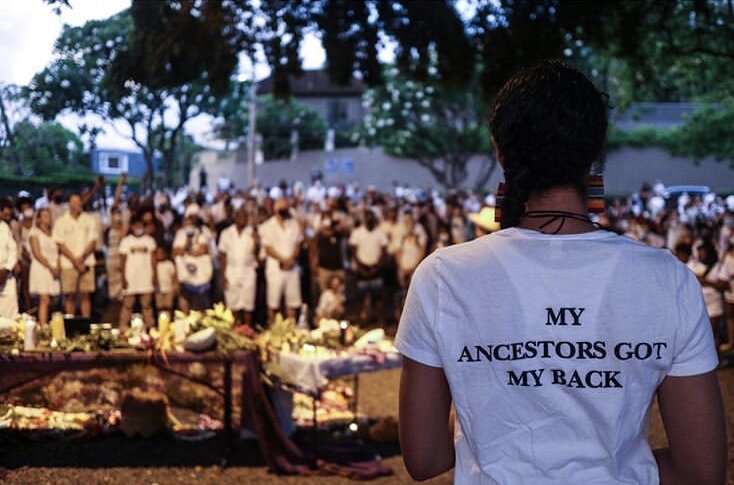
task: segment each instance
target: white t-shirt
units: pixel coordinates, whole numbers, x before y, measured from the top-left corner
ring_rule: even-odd
[[[449,383],[457,415],[455,484],[658,484],[658,469],[647,440],[648,413],[655,391],[665,377],[702,374],[716,368],[718,360],[700,285],[692,273],[669,253],[605,231],[566,235],[549,235],[513,227],[463,244],[438,250],[422,262],[413,277],[396,338],[396,346],[406,357],[433,367],[442,367]]]
[[[176,271],[178,278],[181,283],[195,286],[201,286],[210,284],[213,273],[213,267],[212,258],[209,252],[196,256],[189,254],[189,250],[196,250],[199,246],[204,246],[209,250],[212,243],[212,238],[210,230],[206,226],[196,229],[191,239],[191,247],[187,248],[188,239],[185,228],[179,229],[175,236],[173,244],[173,249],[185,248],[188,253],[175,257]]]
[[[220,236],[219,243],[219,251],[226,254],[227,265],[226,272],[227,278],[238,278],[243,276],[248,272],[254,270],[256,264],[255,253],[255,243],[252,228],[248,226],[244,228],[241,232],[237,230],[236,224],[233,224],[223,230]]]
[[[80,256],[91,242],[96,241],[98,236],[97,226],[94,217],[88,214],[83,212],[75,220],[68,211],[55,221],[52,232],[53,239],[58,243],[63,243],[74,256]],[[61,255],[60,260],[60,265],[62,269],[70,269],[74,266],[67,257]],[[96,263],[93,251],[86,258],[84,262],[85,266],[92,266]]]
[[[165,294],[173,292],[174,277],[176,276],[176,269],[174,263],[169,260],[165,260],[157,262],[156,267],[158,282],[158,292]]]
[[[154,293],[153,276],[152,256],[156,248],[155,240],[151,236],[145,235],[138,237],[131,235],[127,235],[120,241],[119,251],[120,255],[126,256],[125,269],[125,277],[128,283],[128,287],[124,290],[124,294],[129,295],[150,293]]]
[[[259,227],[259,232],[263,249],[269,246],[283,257],[288,258],[297,256],[296,249],[297,245],[302,241],[302,233],[299,223],[293,218],[285,220],[282,226],[276,216],[272,216]],[[267,256],[266,270],[271,271],[280,269],[280,262],[273,257]]]
[[[352,232],[349,239],[349,244],[356,247],[356,257],[359,262],[365,265],[372,266],[378,263],[381,257],[383,249],[388,245],[388,239],[386,234],[379,226],[370,231],[362,224]]]

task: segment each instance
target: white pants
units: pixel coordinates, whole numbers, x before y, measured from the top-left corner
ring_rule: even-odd
[[[18,313],[18,308],[17,285],[16,280],[12,277],[8,277],[4,286],[0,291],[0,317],[9,318],[15,318]]]
[[[300,270],[296,268],[286,271],[279,268],[266,268],[267,295],[267,303],[269,308],[275,310],[279,309],[281,305],[281,301],[285,295],[285,303],[288,308],[298,308],[301,304]]]
[[[234,272],[227,272],[227,287],[224,291],[225,300],[227,307],[233,311],[244,310],[248,312],[254,311],[255,307],[256,285],[256,272],[254,268],[250,268]]]

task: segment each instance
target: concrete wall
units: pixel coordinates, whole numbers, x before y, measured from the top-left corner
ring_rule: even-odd
[[[276,185],[280,180],[309,182],[313,172],[320,170],[328,183],[357,181],[361,186],[373,185],[382,190],[388,190],[394,181],[411,186],[436,186],[435,181],[428,171],[411,160],[392,157],[384,153],[382,149],[344,148],[328,153],[321,151],[303,151],[295,161],[272,161],[257,166],[257,178],[265,186]],[[629,194],[639,189],[642,183],[660,180],[666,185],[690,184],[710,186],[714,191],[721,193],[734,193],[734,172],[727,161],[719,162],[708,157],[697,164],[689,159],[670,156],[669,152],[656,148],[624,148],[607,155],[605,177],[606,193],[616,195]],[[198,159],[207,168],[210,184],[216,181],[220,175],[225,175],[239,188],[248,186],[246,163],[236,163],[234,156],[213,151],[200,152]],[[479,167],[485,161],[480,157],[476,157],[470,162],[468,187],[472,186]],[[493,190],[501,179],[501,171],[498,167],[487,187]],[[191,171],[191,186],[198,187],[198,163]]]

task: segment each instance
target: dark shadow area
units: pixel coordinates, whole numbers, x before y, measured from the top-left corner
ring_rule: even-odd
[[[231,467],[266,467],[256,441],[235,440],[230,447],[221,433],[212,438],[199,441],[188,441],[176,438],[168,434],[161,434],[148,438],[127,438],[121,432],[102,436],[76,438],[74,433],[66,433],[59,431],[37,432],[26,432],[2,430],[0,434],[0,454],[3,468],[39,467],[50,468],[68,467],[75,468],[101,468],[124,467],[130,468],[153,467],[187,467],[225,465]],[[385,443],[363,442],[352,436],[340,436],[332,431],[320,431],[316,437],[311,430],[298,430],[293,439],[305,454],[311,456],[316,452],[319,459],[340,464],[363,461],[400,455],[399,443]]]

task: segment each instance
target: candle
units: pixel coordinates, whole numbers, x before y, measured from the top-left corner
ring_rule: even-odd
[[[341,320],[340,323],[340,341],[341,345],[346,345],[346,333],[348,326],[348,322],[345,320]]]
[[[65,333],[65,326],[63,314],[60,312],[53,312],[51,322],[52,337],[57,343],[62,341],[66,338]]]
[[[36,321],[31,317],[27,317],[24,322],[24,350],[27,351],[34,350],[36,346]]]
[[[169,313],[165,311],[160,311],[158,318],[158,330],[162,338],[169,330],[170,324],[170,317]]]

